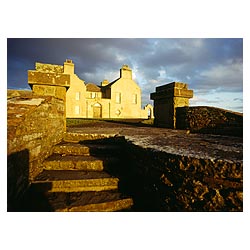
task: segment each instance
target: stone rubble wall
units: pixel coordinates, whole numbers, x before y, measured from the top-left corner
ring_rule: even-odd
[[[219,134],[224,135],[239,136],[243,137],[243,114],[222,109],[213,107],[203,106],[198,106],[194,107],[180,107],[176,108],[176,129],[186,129],[192,132],[204,133]]]
[[[7,147],[8,149],[8,178],[7,182],[8,188],[8,206],[15,206],[15,205],[26,190],[31,180],[42,171],[42,161],[51,154],[52,146],[61,141],[65,130],[65,104],[63,100],[50,96],[38,96],[32,95],[32,98],[28,97],[20,97],[12,98],[8,100],[8,135]]]
[[[130,164],[125,166],[127,178],[129,184],[137,206],[137,210],[140,211],[147,207],[149,211],[193,211],[243,211],[243,165],[242,161],[235,162],[231,161],[223,160],[201,159],[188,156],[184,156],[148,149],[144,149],[132,144],[127,147],[127,153]]]

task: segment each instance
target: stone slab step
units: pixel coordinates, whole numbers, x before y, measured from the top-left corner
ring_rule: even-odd
[[[90,148],[83,145],[76,143],[65,142],[61,142],[53,147],[53,153],[63,155],[78,155],[89,156],[90,154],[89,149]]]
[[[116,136],[116,134],[112,134],[106,135],[108,134],[94,134],[96,133],[90,134],[78,133],[66,132],[63,137],[64,141],[71,142],[76,142],[88,140],[95,140],[111,138],[115,136]]]
[[[119,211],[131,208],[133,204],[133,200],[130,198],[126,198],[128,199],[123,199],[114,201],[104,202],[105,203],[90,204],[82,206],[81,205],[77,206],[75,206],[61,210],[56,210],[59,212],[110,212]]]
[[[104,168],[104,162],[106,161],[90,156],[72,156],[70,155],[62,156],[58,154],[54,154],[49,157],[43,162],[43,169],[48,170],[75,170],[96,171],[102,171]]]
[[[82,142],[78,143],[68,142],[62,142],[56,145],[55,145],[53,149],[53,153],[63,155],[79,155],[90,156],[88,155],[96,156],[113,155],[117,155],[122,154],[122,150],[120,146],[119,145],[109,144],[99,144]]]
[[[54,193],[53,196],[48,197],[49,202],[53,206],[55,211],[71,211],[69,212],[78,211],[94,211],[98,212],[103,211],[117,211],[125,209],[130,209],[133,204],[133,199],[122,196],[120,193],[111,191],[103,191],[101,192],[95,192],[73,193],[66,194],[64,193]]]
[[[95,141],[91,142],[80,142],[80,145],[82,145],[89,148],[89,154],[93,156],[108,156],[113,155],[117,156],[122,154],[122,149],[120,145],[112,144],[106,144],[102,142],[94,143]]]
[[[118,189],[118,185],[119,179],[111,176],[105,172],[99,172],[75,170],[74,171],[70,170],[45,170],[41,173],[40,173],[32,183],[32,188],[37,191],[44,192],[44,191],[51,192],[73,192],[94,191],[114,190]]]
[[[32,201],[28,205],[27,211],[41,211],[45,212],[50,211],[65,212],[63,211],[72,212],[86,212],[119,211],[131,211],[131,207],[133,206],[133,200],[130,198],[119,193],[115,191],[102,191],[98,192],[75,192],[71,193],[53,192],[54,193],[49,192],[43,194],[34,192],[30,192],[29,200]]]

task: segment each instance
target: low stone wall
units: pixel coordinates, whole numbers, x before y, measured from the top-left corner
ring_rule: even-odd
[[[132,144],[128,144],[126,152],[126,158],[129,163],[125,163],[125,158],[123,169],[121,172],[124,182],[124,188],[130,188],[126,191],[133,197],[136,211],[165,211],[228,211],[243,211],[243,165],[242,161],[233,162],[233,161],[209,159],[201,159],[188,156],[184,156],[158,151],[151,149],[145,149]]]
[[[133,197],[134,205],[134,211],[243,211],[243,138],[239,137],[206,134],[188,133],[183,130],[174,130],[162,128],[133,126],[127,124],[123,124],[98,121],[81,126],[68,128],[68,132],[70,132],[77,136],[77,134],[90,134],[95,131],[94,136],[99,135],[105,135],[114,136],[113,140],[117,140],[115,143],[123,143],[123,150],[121,150],[120,163],[113,166],[108,169],[113,176],[118,176],[120,180],[119,185],[122,193],[127,193],[129,197]],[[121,136],[125,138],[121,141]]]
[[[8,99],[8,139],[7,143],[8,153],[8,168],[7,172],[8,176],[7,182],[8,188],[8,211],[10,211],[16,206],[26,190],[31,180],[42,171],[41,165],[44,159],[50,155],[52,147],[62,139],[65,128],[65,104],[63,100],[50,96],[38,96],[29,94],[29,96],[23,96],[23,95]]]
[[[182,107],[176,108],[176,129],[186,129],[192,132],[204,133],[219,134],[224,135],[239,136],[243,137],[243,114],[230,111],[218,108],[213,107],[201,106],[195,107]]]

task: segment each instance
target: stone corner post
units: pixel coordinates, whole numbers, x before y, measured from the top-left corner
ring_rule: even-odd
[[[64,131],[66,131],[66,93],[68,89],[70,86],[70,75],[68,74],[59,73],[51,72],[44,72],[37,70],[28,70],[28,83],[30,86],[32,90],[33,94],[41,96],[50,96],[63,100],[64,104]]]
[[[154,123],[156,126],[160,126],[169,128],[176,129],[176,107],[182,107],[189,106],[189,99],[193,97],[193,90],[188,90],[188,84],[179,82],[174,82],[157,87],[155,92],[150,95],[151,100],[154,100],[154,113],[155,119]]]

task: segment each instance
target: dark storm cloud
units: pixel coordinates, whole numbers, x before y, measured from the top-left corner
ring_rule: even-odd
[[[100,39],[93,39],[89,38],[81,39],[8,39],[8,88],[27,88],[27,69],[33,69],[36,61],[41,62],[62,65],[66,58],[74,60],[76,74],[86,82],[93,82],[98,84],[104,79],[111,81],[115,79],[119,76],[119,69],[123,64],[127,64],[133,69],[134,77],[138,84],[142,87],[143,99],[144,104],[149,101],[149,94],[155,91],[155,87],[173,81],[180,81],[189,83],[190,88],[200,95],[207,94],[215,90],[219,92],[242,92],[243,74],[243,39],[237,39],[138,39],[110,39],[106,38]]]
[[[151,58],[145,58],[148,60],[144,60],[145,74],[145,79],[151,79],[153,85],[163,84],[164,80],[181,81],[189,83],[190,87],[194,89],[197,94],[207,93],[215,89],[220,92],[242,92],[243,86],[243,65],[242,60],[243,56],[242,43],[242,39],[169,39],[158,43]],[[165,79],[161,79],[157,74],[156,67],[153,66],[156,65],[158,70],[165,71],[166,75]],[[149,78],[154,75],[153,79]]]
[[[242,48],[242,39],[166,39],[160,39],[153,53],[144,58],[142,63],[144,66],[154,69],[164,69],[172,75],[174,75],[178,78],[183,78],[188,75],[194,78],[198,76],[202,72],[214,67],[222,65],[226,66],[231,63],[237,64],[242,62],[243,53]]]

